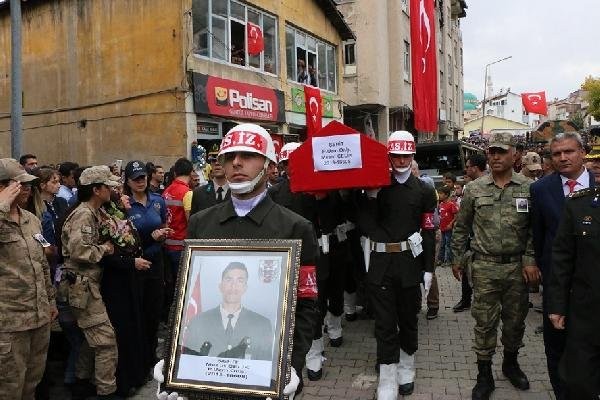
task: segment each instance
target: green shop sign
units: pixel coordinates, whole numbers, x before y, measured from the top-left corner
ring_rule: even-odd
[[[292,112],[306,114],[305,101],[304,90],[301,88],[294,87],[291,89],[292,99]],[[322,116],[325,117],[333,118],[334,115],[333,110],[333,95],[322,95]]]

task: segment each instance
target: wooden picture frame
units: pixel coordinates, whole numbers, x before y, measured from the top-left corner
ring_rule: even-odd
[[[207,239],[203,240],[186,240],[178,275],[176,290],[169,318],[170,333],[165,344],[165,389],[169,392],[175,391],[192,399],[236,399],[259,398],[284,399],[283,389],[290,378],[297,287],[301,244],[300,240]]]

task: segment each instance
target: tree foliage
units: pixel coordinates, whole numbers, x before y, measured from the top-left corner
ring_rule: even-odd
[[[579,112],[574,113],[570,116],[569,121],[573,123],[577,128],[579,130],[583,129],[584,127],[584,115],[583,113],[578,111]]]
[[[589,75],[585,80],[581,88],[587,92],[587,100],[589,103],[588,114],[593,116],[595,120],[600,120],[600,78],[595,78]]]

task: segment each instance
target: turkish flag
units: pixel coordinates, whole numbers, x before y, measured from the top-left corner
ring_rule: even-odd
[[[186,315],[185,317],[186,325],[194,317],[201,312],[201,298],[200,277],[198,273],[192,291],[191,297],[190,297],[186,311]]]
[[[533,113],[542,115],[547,116],[548,110],[546,99],[544,90],[543,92],[531,93],[522,93],[522,103],[524,108],[527,113]]]
[[[247,21],[247,34],[248,50],[248,54],[254,56],[260,54],[264,49],[264,40],[262,31],[260,26],[254,24]]]
[[[321,111],[322,104],[321,91],[317,88],[313,87],[306,85],[308,86],[304,86],[306,115],[307,138],[311,138],[314,134],[322,128],[322,109]]]
[[[437,47],[436,42],[435,19],[436,17],[433,0],[411,0],[410,4],[411,44],[412,90],[415,130],[422,132],[438,132],[438,70],[436,62]]]

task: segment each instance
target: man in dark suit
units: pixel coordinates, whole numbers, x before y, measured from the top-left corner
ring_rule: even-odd
[[[549,318],[556,329],[561,330],[567,327],[565,351],[560,363],[560,374],[566,385],[566,398],[587,400],[600,398],[600,339],[598,335],[600,323],[596,313],[600,305],[600,293],[597,289],[600,284],[600,271],[597,266],[600,255],[600,188],[596,187],[572,194],[566,204],[553,247],[552,255],[553,261],[552,272],[549,280],[552,296],[547,302]]]
[[[581,136],[576,132],[566,132],[557,135],[551,142],[550,146],[553,164],[556,172],[542,178],[531,185],[533,238],[537,265],[540,267],[544,278],[549,278],[552,270],[552,246],[563,210],[566,196],[578,190],[582,190],[594,185],[594,177],[583,166],[585,153]],[[544,342],[549,376],[555,394],[558,400],[564,399],[564,387],[558,375],[558,364],[565,347],[565,332],[555,329],[548,318],[547,307],[548,299],[553,295],[549,286],[545,283],[543,294],[544,319],[543,317]]]
[[[212,156],[208,160],[211,166],[211,180],[205,185],[199,186],[193,190],[192,202],[190,216],[201,210],[208,208],[229,198],[230,196],[229,186],[226,179],[223,167],[218,161],[216,157]]]
[[[219,289],[222,294],[222,302],[219,306],[201,313],[193,319],[187,328],[185,336],[183,353],[216,357],[239,358],[246,358],[256,360],[272,360],[273,330],[269,319],[242,306],[241,301],[243,294],[247,291],[248,272],[245,265],[240,262],[230,262],[223,271]]]

